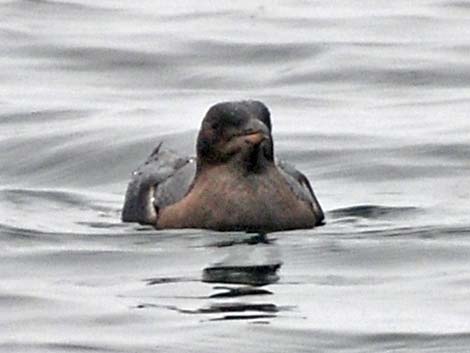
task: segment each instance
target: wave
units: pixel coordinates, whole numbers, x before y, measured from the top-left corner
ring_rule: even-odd
[[[0,189],[0,195],[3,195],[4,199],[13,204],[33,204],[36,202],[46,205],[48,201],[61,204],[65,207],[85,208],[85,207],[98,212],[108,212],[117,211],[113,207],[101,205],[97,202],[97,198],[93,198],[82,193],[70,191],[53,190],[23,189]]]
[[[280,85],[297,85],[331,83],[354,84],[381,85],[400,87],[438,87],[442,88],[449,87],[467,87],[470,83],[470,74],[465,66],[455,67],[455,71],[450,72],[445,68],[435,67],[430,69],[412,68],[403,69],[377,68],[379,69],[362,68],[358,68],[326,71],[328,70],[319,70],[315,72],[309,72],[293,73],[279,77],[275,80],[275,84]]]
[[[309,352],[315,350],[325,352],[358,351],[365,353],[372,353],[382,351],[398,350],[402,352],[425,353],[465,353],[470,342],[470,336],[467,332],[453,333],[436,333],[390,332],[371,334],[318,329],[290,329],[284,325],[268,325],[269,321],[264,319],[271,317],[270,315],[261,315],[259,320],[252,320],[256,324],[240,327],[234,324],[230,325],[230,329],[221,334],[214,334],[221,330],[206,323],[199,323],[197,328],[173,324],[171,333],[165,329],[155,326],[157,333],[146,341],[136,343],[122,342],[122,334],[108,334],[103,337],[85,335],[85,338],[68,339],[69,342],[64,342],[62,337],[51,340],[36,341],[32,340],[23,340],[19,342],[7,342],[0,344],[0,350],[11,352],[68,352],[72,353],[99,352],[111,353],[137,351],[148,352],[155,351],[155,347],[164,351],[210,352],[223,347],[226,353],[239,352],[241,344],[250,352],[264,352],[281,353],[289,351]],[[157,331],[164,331],[160,335]],[[175,307],[172,311],[178,311]],[[201,334],[205,339],[201,340]]]
[[[94,14],[119,12],[119,10],[111,8],[106,8],[93,4],[93,5],[70,1],[50,0],[12,0],[4,2],[1,8],[25,12],[43,11],[45,13],[49,12],[57,14],[58,10],[64,15],[70,13],[74,13],[78,12],[83,15],[87,14],[90,15]]]
[[[358,217],[372,219],[377,219],[390,218],[401,217],[405,215],[410,215],[415,214],[418,212],[423,212],[425,211],[417,207],[391,207],[376,205],[359,205],[355,206],[347,207],[332,210],[328,212],[328,216],[331,216],[332,218],[353,217]]]

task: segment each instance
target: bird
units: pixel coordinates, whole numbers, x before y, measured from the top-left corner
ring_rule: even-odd
[[[222,231],[241,231],[262,233],[311,228],[324,224],[324,214],[307,177],[289,163],[275,158],[270,111],[262,101],[252,100],[220,102],[210,107],[202,121],[196,144],[196,157],[184,156],[175,151],[164,148],[160,142],[142,165],[134,171],[128,185],[121,215],[122,221],[153,225],[157,229],[176,229],[195,228]]]

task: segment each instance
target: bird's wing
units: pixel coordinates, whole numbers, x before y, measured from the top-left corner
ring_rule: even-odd
[[[189,189],[194,178],[196,167],[192,159],[188,157],[183,157],[179,155],[174,151],[162,149],[160,143],[154,150],[143,164],[132,173],[132,177],[127,188],[124,205],[121,216],[122,221],[127,222],[138,222],[142,224],[156,224],[158,209],[165,207],[178,201],[185,196]]]
[[[312,187],[307,177],[301,172],[292,165],[288,163],[278,159],[277,164],[279,169],[284,176],[290,187],[297,197],[309,203],[312,208],[316,218],[315,225],[320,225],[324,223],[324,214],[322,209],[315,195]]]

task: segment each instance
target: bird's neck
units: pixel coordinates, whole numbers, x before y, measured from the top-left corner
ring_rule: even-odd
[[[213,161],[209,162],[204,160],[204,158],[198,157],[198,161],[196,179],[200,176],[203,177],[208,174],[211,174],[215,172],[227,173],[232,174],[238,177],[253,174],[262,174],[268,172],[269,168],[274,167],[274,161],[267,159],[262,149],[257,149],[243,155],[242,153],[234,155],[230,159],[222,161],[219,163]]]

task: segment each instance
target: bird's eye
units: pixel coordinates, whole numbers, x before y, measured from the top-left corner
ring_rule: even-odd
[[[220,126],[218,122],[216,122],[212,124],[211,127],[212,129],[217,130],[219,127]]]

